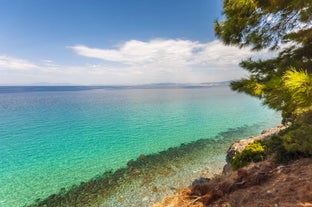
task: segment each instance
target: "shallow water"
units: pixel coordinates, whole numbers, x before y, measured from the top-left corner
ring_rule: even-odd
[[[242,94],[233,93],[228,87],[215,87],[215,88],[179,89],[82,89],[68,90],[60,88],[47,90],[14,90],[0,89],[0,206],[20,206],[33,203],[35,199],[47,197],[51,194],[59,192],[62,187],[68,189],[73,185],[90,179],[102,174],[106,171],[127,167],[128,160],[135,159],[141,154],[156,154],[169,148],[184,149],[179,146],[183,143],[187,144],[202,139],[206,140],[215,139],[219,150],[212,151],[206,159],[217,157],[222,153],[229,142],[242,136],[258,134],[262,129],[277,125],[280,121],[280,114],[266,108],[261,105],[260,101]],[[204,151],[196,150],[190,151],[188,147],[186,156],[178,155],[184,159],[173,160],[170,164],[178,162],[185,166],[194,162],[193,158],[202,156]],[[113,203],[115,199],[109,199],[101,203]],[[189,145],[195,148],[201,145]],[[160,159],[161,155],[152,159]],[[193,156],[198,151],[200,155]],[[214,145],[213,141],[208,145]]]

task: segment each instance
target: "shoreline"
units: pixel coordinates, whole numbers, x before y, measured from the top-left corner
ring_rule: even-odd
[[[254,126],[246,126],[234,129],[230,129],[211,139],[202,139],[186,144],[181,144],[180,146],[163,151],[157,154],[139,156],[136,160],[131,160],[127,163],[127,167],[119,169],[114,172],[107,172],[87,182],[82,183],[67,190],[63,189],[58,193],[50,196],[42,200],[38,200],[29,206],[57,206],[61,205],[74,206],[100,206],[104,207],[117,206],[149,206],[179,191],[199,177],[211,177],[222,172],[223,167],[226,163],[225,156],[229,145],[243,137],[247,137],[256,133],[252,132],[260,127],[256,125]]]
[[[284,130],[290,126],[284,125],[279,125],[277,126],[272,128],[266,129],[261,132],[261,134],[247,138],[239,140],[231,144],[229,148],[226,153],[226,163],[223,168],[222,174],[226,174],[227,172],[232,171],[232,167],[230,163],[230,160],[243,151],[246,147],[248,145],[256,141],[264,141],[269,139],[276,135],[281,131]]]
[[[181,194],[182,194],[187,191],[188,187],[192,185],[192,183],[197,181],[202,182],[199,180],[209,180],[222,175],[226,175],[231,173],[232,172],[233,172],[231,165],[229,162],[230,159],[240,152],[249,144],[254,142],[255,141],[265,140],[269,139],[275,135],[276,135],[281,131],[287,128],[289,126],[279,125],[278,126],[271,128],[266,129],[262,131],[259,135],[251,136],[247,138],[240,139],[230,144],[227,150],[225,153],[224,159],[225,163],[220,171],[211,176],[200,176],[194,179],[186,185],[181,189],[172,194],[165,197],[162,200],[151,205],[148,207],[164,207],[168,205],[173,206],[180,202],[181,198]]]

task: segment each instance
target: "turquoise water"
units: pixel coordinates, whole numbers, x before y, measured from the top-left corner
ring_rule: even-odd
[[[44,198],[53,193],[57,193],[63,187],[67,188],[82,181],[86,181],[108,170],[124,167],[129,160],[137,158],[141,154],[151,154],[200,139],[213,138],[220,133],[232,128],[259,125],[255,134],[265,128],[272,127],[280,123],[281,118],[279,114],[261,105],[260,101],[245,95],[232,92],[228,87],[201,88],[159,89],[96,89],[88,90],[77,88],[73,91],[60,87],[56,89],[24,90],[0,89],[0,206],[20,206],[31,203],[38,198]]]

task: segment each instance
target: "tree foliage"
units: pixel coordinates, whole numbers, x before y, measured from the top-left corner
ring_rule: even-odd
[[[239,64],[250,73],[250,77],[237,81],[231,83],[232,89],[252,95],[263,99],[264,103],[277,110],[281,110],[285,120],[289,118],[294,119],[298,114],[310,110],[312,105],[312,0],[223,0],[225,19],[215,23],[215,31],[217,36],[227,45],[236,45],[240,47],[251,46],[253,50],[259,50],[267,48],[274,50],[279,49],[279,53],[277,57],[270,59],[260,60],[246,59]]]
[[[309,24],[312,22],[312,2],[309,0],[224,0],[224,12],[226,19],[220,22],[216,22],[215,29],[217,35],[227,44],[235,44],[241,46],[252,45],[254,49],[261,49],[269,47],[272,49],[278,48],[279,44],[291,41],[295,41],[299,43],[305,43],[310,41],[312,32]]]
[[[290,120],[293,124],[286,131],[265,143],[267,151],[275,152],[280,160],[287,160],[302,156],[312,156],[312,0],[224,0],[224,13],[225,19],[215,23],[215,31],[217,36],[227,45],[236,45],[240,47],[248,46],[255,50],[267,49],[274,50],[279,50],[278,56],[268,59],[257,60],[250,58],[241,62],[240,66],[249,72],[250,76],[247,78],[232,82],[231,86],[233,90],[246,93],[259,98],[263,100],[263,103],[274,109],[281,111],[285,122]],[[247,156],[242,156],[233,161],[239,165],[247,161],[251,155],[258,155],[262,150],[255,152],[251,151]]]

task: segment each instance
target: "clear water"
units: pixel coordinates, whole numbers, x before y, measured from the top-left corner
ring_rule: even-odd
[[[280,114],[273,111],[261,105],[260,101],[245,95],[233,92],[227,87],[185,89],[95,89],[89,90],[78,88],[71,89],[59,87],[55,88],[36,88],[32,90],[21,88],[0,88],[0,206],[9,207],[14,207],[32,203],[36,198],[44,198],[53,193],[57,193],[63,187],[67,188],[82,181],[86,181],[108,170],[124,167],[129,160],[137,158],[141,154],[151,154],[187,143],[201,139],[212,138],[229,129],[245,126],[259,126],[255,131],[255,135],[265,128],[272,127],[280,123]]]

